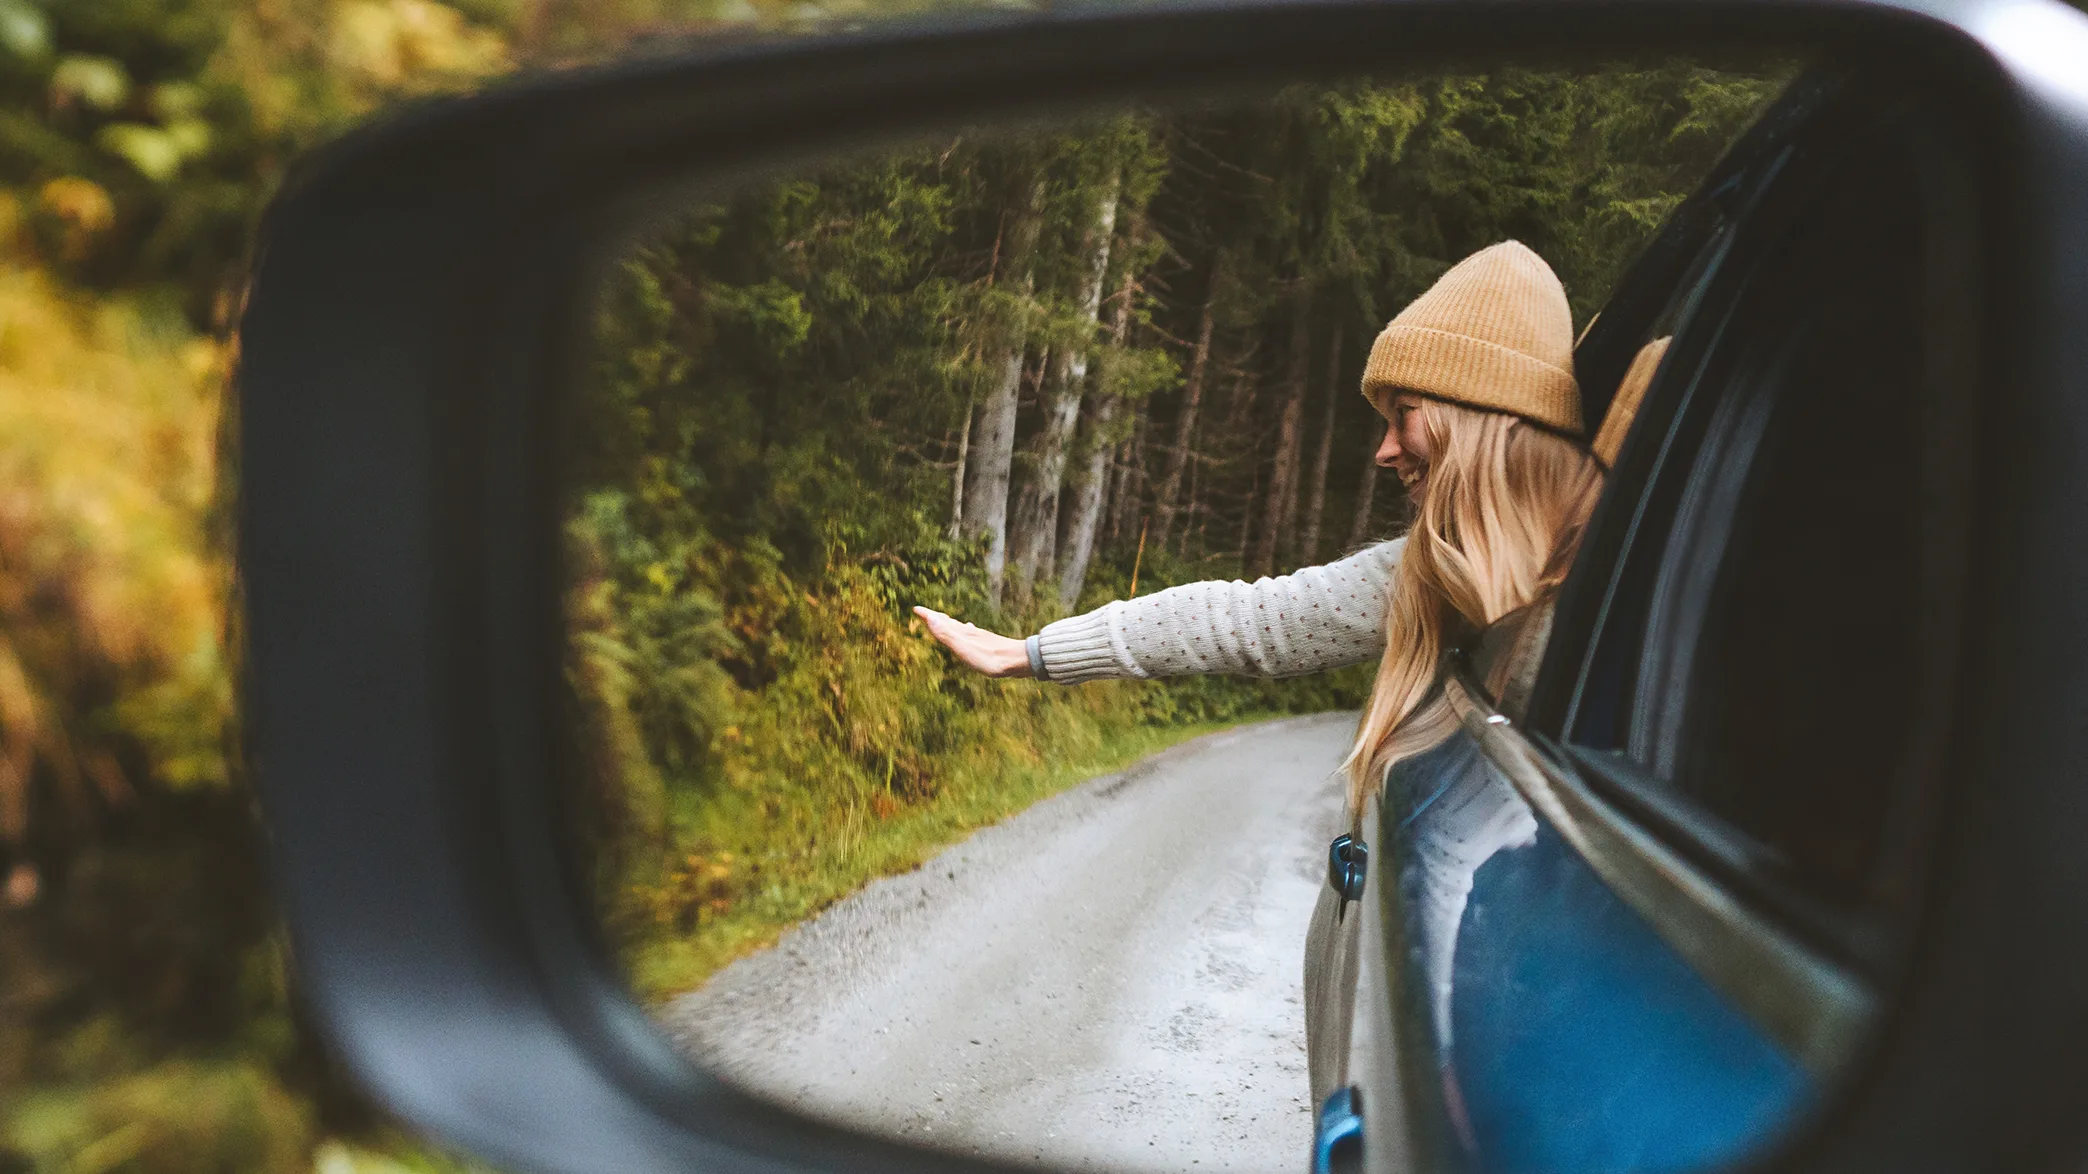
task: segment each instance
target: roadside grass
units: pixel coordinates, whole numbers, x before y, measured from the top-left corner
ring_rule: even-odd
[[[781,934],[880,878],[909,872],[982,827],[991,826],[1080,783],[1127,768],[1145,757],[1199,736],[1291,713],[1273,709],[1216,720],[1155,727],[1130,720],[1057,723],[1061,737],[1049,756],[967,753],[942,773],[933,797],[902,806],[871,800],[821,812],[806,804],[779,811],[773,798],[712,804],[682,825],[677,840],[704,850],[686,852],[670,875],[748,878],[744,893],[682,932],[663,927],[627,943],[623,960],[636,993],[653,1004],[698,987],[731,962],[774,944]]]
[[[1059,684],[985,678],[956,663],[907,609],[916,600],[958,614],[989,614],[985,603],[964,595],[966,577],[936,568],[966,554],[930,544],[901,556],[834,554],[814,576],[793,575],[758,545],[694,548],[654,574],[617,574],[611,553],[632,542],[606,499],[577,514],[572,530],[579,574],[568,603],[581,762],[574,817],[605,939],[639,998],[655,1002],[697,987],[721,968],[877,878],[913,869],[941,849],[1046,797],[1187,739],[1256,719],[1355,707],[1367,695],[1373,664],[1288,680],[1200,677]],[[1096,601],[1133,594],[1107,564],[1094,576]],[[1000,621],[1013,630],[1034,630],[1044,615],[1009,615]]]

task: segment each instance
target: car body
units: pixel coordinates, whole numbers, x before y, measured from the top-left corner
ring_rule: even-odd
[[[1670,220],[1581,346],[1581,374],[1598,397],[1624,374],[1617,360],[1645,348],[1660,362],[1563,595],[1510,615],[1468,641],[1442,686],[1461,727],[1446,743],[1396,764],[1360,829],[1377,875],[1350,925],[1377,918],[1351,1023],[1380,1018],[1396,1062],[1361,1066],[1332,1113],[1399,1101],[1430,1168],[1544,1172],[1704,1169],[1752,1157],[1820,1104],[1862,1045],[1913,924],[1963,631],[1967,372],[1951,365],[1970,329],[1969,256],[1934,227],[1972,216],[1965,149],[1943,115],[1889,77],[1819,69],[1800,78]]]

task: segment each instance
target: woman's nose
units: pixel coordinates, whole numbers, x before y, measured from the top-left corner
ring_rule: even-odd
[[[1398,441],[1397,429],[1388,425],[1386,433],[1375,455],[1375,463],[1381,467],[1391,467],[1403,451]]]

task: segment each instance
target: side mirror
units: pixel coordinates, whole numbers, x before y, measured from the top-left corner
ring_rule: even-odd
[[[632,995],[603,926],[571,782],[585,766],[571,705],[570,554],[565,538],[573,394],[595,356],[591,319],[619,244],[741,186],[964,128],[1032,131],[1050,120],[1199,105],[1364,74],[1623,52],[1721,52],[1743,43],[1831,62],[1950,109],[1976,144],[1979,218],[1949,227],[1977,313],[1974,352],[1929,356],[1977,381],[1979,409],[1960,440],[1981,478],[1967,510],[1973,574],[1960,704],[1928,753],[1945,781],[1905,967],[1868,977],[1884,993],[1876,1031],[1803,1111],[1762,1123],[1762,1167],[1788,1171],[2032,1168],[2076,1155],[2084,1138],[2064,1094],[2088,1079],[2071,1027],[2088,1019],[2088,885],[2072,830],[2088,824],[2076,765],[2088,757],[2076,648],[2088,647],[2088,558],[2076,532],[2088,501],[2088,235],[2088,17],[2054,0],[1937,0],[1798,6],[1736,1],[1270,4],[1058,12],[727,49],[544,77],[470,100],[436,103],[341,142],[297,174],[268,216],[241,340],[242,571],[249,608],[248,729],[311,1013],[355,1074],[398,1115],[492,1161],[525,1169],[966,1170],[994,1168],[978,1156],[775,1105],[690,1061]],[[1433,1040],[1341,1052],[1373,1131],[1396,1116],[1421,1153],[1487,1153]],[[1413,1022],[1434,1013],[1406,958],[1423,947],[1388,922],[1360,991]],[[1654,881],[1715,907],[1728,861],[1658,850],[1634,855]],[[729,291],[747,327],[787,335],[802,324],[751,272]],[[1265,873],[1312,898],[1325,828],[1297,817],[1294,863]],[[1344,836],[1328,850],[1328,884],[1358,902],[1369,854]],[[1082,298],[1054,301],[1044,346],[1079,336]],[[1611,476],[1648,464],[1670,438],[1640,429]],[[1637,341],[1604,339],[1592,363],[1622,369]],[[1344,1128],[1318,1140],[1328,1162],[1358,1156]],[[1378,886],[1394,894],[1399,862],[1381,837]],[[1300,1093],[1298,1161],[1310,1161],[1310,1105]],[[669,837],[677,813],[663,800],[647,835]],[[877,764],[896,788],[906,766],[896,749]],[[1361,1167],[1384,1170],[1396,1155],[1363,1147]],[[1131,584],[1159,554],[1137,542]],[[1562,603],[1561,617],[1601,611],[1596,599]],[[1617,843],[1638,834],[1622,801]],[[1542,685],[1529,724],[1546,735]]]

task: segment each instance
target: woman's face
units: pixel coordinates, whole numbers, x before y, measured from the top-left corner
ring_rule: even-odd
[[[1379,397],[1379,410],[1388,418],[1388,430],[1374,458],[1379,466],[1392,469],[1410,494],[1418,499],[1427,473],[1431,457],[1430,444],[1422,411],[1423,397],[1410,392],[1398,392]]]

